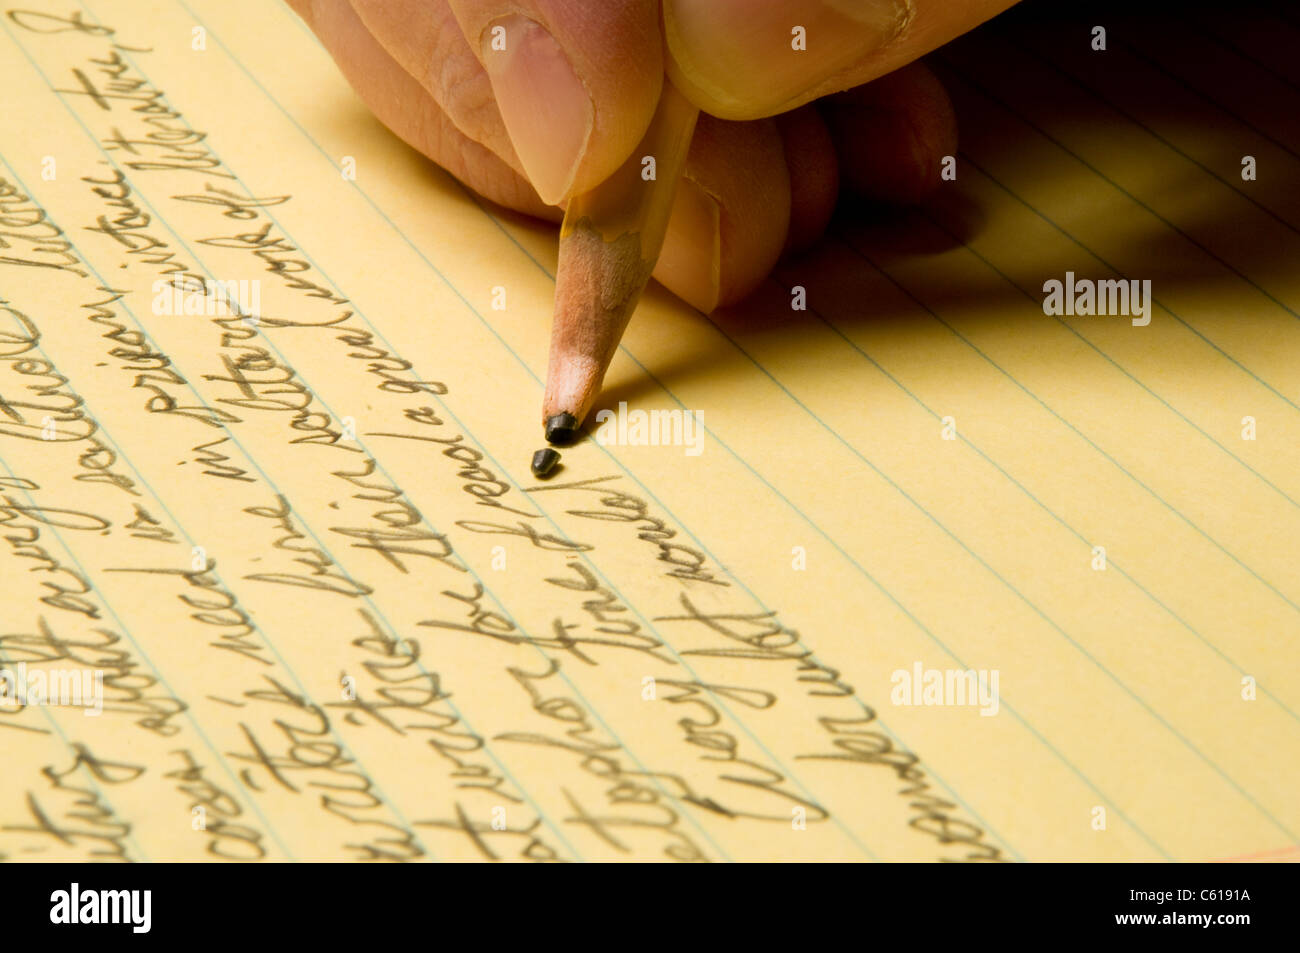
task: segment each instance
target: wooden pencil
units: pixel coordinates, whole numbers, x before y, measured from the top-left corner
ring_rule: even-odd
[[[674,198],[699,112],[666,78],[659,105],[641,142],[621,168],[593,190],[570,200],[561,229],[552,333],[543,414],[546,440],[562,444],[573,440],[598,394],[602,381],[661,250]]]

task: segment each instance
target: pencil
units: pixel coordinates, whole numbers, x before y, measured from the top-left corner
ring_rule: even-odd
[[[676,191],[699,112],[666,78],[658,107],[639,146],[615,173],[590,192],[571,198],[561,228],[552,332],[543,414],[546,440],[562,444],[572,441],[597,396],[607,369],[661,251]]]

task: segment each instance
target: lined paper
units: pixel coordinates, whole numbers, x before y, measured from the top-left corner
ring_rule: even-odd
[[[119,5],[93,0],[8,10],[1,23],[0,215],[0,669],[49,684],[89,677],[90,698],[1,705],[0,853],[7,860],[997,861],[1294,859],[1300,849],[1300,562],[1300,285],[1297,281],[1300,92],[1278,53],[1300,36],[1285,20],[1267,37],[1211,30],[1194,18],[1169,28],[1116,19],[1103,54],[1077,21],[1005,16],[933,57],[963,121],[955,178],[919,210],[844,214],[813,253],[788,263],[745,305],[704,317],[652,286],[610,371],[600,409],[698,414],[700,448],[583,441],[549,483],[530,478],[554,284],[555,229],[488,205],[390,135],[359,102],[309,32],[282,5],[186,0]],[[1044,281],[1149,280],[1151,316],[1044,314]],[[193,314],[154,282],[226,283]],[[991,693],[982,700],[921,691],[930,674]]]

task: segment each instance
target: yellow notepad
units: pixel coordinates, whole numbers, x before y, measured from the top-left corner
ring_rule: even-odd
[[[1203,71],[1114,26],[1104,68],[1067,28],[1004,20],[943,51],[936,62],[963,117],[963,146],[936,201],[906,215],[844,219],[812,256],[788,264],[745,306],[705,318],[652,287],[608,376],[600,432],[569,451],[552,481],[531,480],[555,271],[555,229],[490,207],[394,138],[370,115],[289,9],[250,0],[91,1],[0,18],[0,640],[0,855],[9,860],[1186,860],[1296,857],[1300,826],[1300,304],[1297,128],[1271,125],[1222,78],[1243,75],[1283,104],[1300,102],[1266,49],[1250,60],[1188,23],[1181,42],[1214,46]]]

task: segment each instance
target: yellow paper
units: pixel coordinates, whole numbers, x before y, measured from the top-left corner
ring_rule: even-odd
[[[0,664],[51,694],[0,710],[0,853],[7,860],[1186,860],[1294,857],[1300,825],[1300,336],[1294,157],[1244,125],[1227,138],[1161,118],[1151,93],[1126,102],[1127,120],[1073,82],[1087,61],[1009,68],[1016,32],[991,31],[946,51],[941,64],[968,134],[938,200],[901,220],[840,226],[815,255],[787,265],[744,307],[705,318],[652,288],[627,334],[601,403],[630,429],[568,449],[554,480],[531,480],[553,287],[554,229],[490,207],[394,138],[364,109],[306,28],[283,5],[240,0],[74,3],[7,9],[0,33],[0,399]],[[1076,278],[1150,280],[1151,317],[1044,315],[1043,282]],[[635,445],[639,412],[690,422],[674,445]],[[174,274],[214,293],[185,298],[154,285]],[[1250,183],[1239,176],[1245,153],[1265,170]]]

